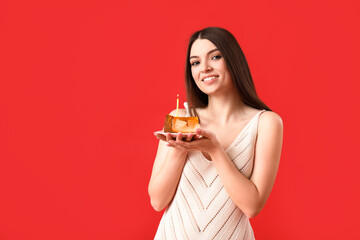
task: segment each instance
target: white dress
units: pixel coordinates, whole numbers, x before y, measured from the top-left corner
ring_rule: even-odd
[[[220,180],[212,161],[208,161],[200,151],[194,151],[189,154],[180,179],[174,198],[167,208],[160,222],[155,238],[157,240],[177,240],[187,239],[192,240],[223,239],[234,239],[255,240],[254,234],[248,218],[244,214],[235,204],[230,198]],[[256,114],[247,124],[242,130],[231,145],[225,151],[226,153],[243,175],[250,179],[253,169],[253,165],[259,117],[264,110]]]

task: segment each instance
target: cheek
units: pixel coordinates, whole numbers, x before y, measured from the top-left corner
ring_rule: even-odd
[[[192,72],[192,76],[194,80],[197,87],[201,90],[201,86],[199,86],[199,78],[198,80],[199,74],[198,76],[199,72],[199,71],[192,69],[191,74]]]
[[[221,60],[221,61],[216,62],[215,67],[219,70],[225,72],[227,71],[227,67],[224,61],[225,60]]]
[[[198,81],[197,77],[198,79],[198,71],[195,69],[197,68],[191,70],[192,76],[196,83]]]

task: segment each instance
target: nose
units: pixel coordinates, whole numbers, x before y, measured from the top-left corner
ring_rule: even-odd
[[[201,69],[201,72],[205,73],[211,71],[212,69],[210,65],[211,64],[207,64],[209,63],[205,61],[204,60],[203,65]]]

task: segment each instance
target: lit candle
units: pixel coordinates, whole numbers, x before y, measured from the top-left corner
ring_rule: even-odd
[[[177,94],[177,106],[176,117],[178,117],[178,113],[179,103],[179,94]]]

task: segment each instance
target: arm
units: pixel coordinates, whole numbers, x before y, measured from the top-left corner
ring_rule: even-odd
[[[157,136],[161,141],[159,142],[157,154],[154,163],[150,181],[148,187],[148,192],[151,200],[151,204],[156,211],[160,211],[167,206],[172,199],[175,193],[182,171],[186,161],[188,150],[186,149],[173,147],[170,143],[174,141],[169,133],[166,138],[160,138],[163,136]],[[179,111],[179,116],[185,115],[183,111]],[[177,140],[181,140],[181,134],[178,134]],[[172,115],[177,113],[174,110],[171,114]],[[191,138],[187,139],[191,141]]]
[[[186,151],[168,147],[165,142],[161,141],[159,143],[157,156],[156,156],[151,177],[148,187],[148,192],[151,200],[151,204],[156,211],[160,211],[167,206],[172,199],[175,193],[176,188],[178,184],[185,162],[187,154]]]
[[[201,149],[208,152],[213,160],[220,178],[227,192],[236,205],[242,210],[247,217],[251,218],[257,215],[265,205],[274,183],[279,164],[282,144],[283,126],[281,118],[276,113],[270,112],[264,112],[259,120],[258,135],[255,150],[254,169],[250,179],[246,178],[236,167],[226,154],[211,132],[203,130],[197,134],[205,135],[204,144]],[[198,144],[195,148],[199,148],[201,140],[190,143],[179,142],[183,147]]]

